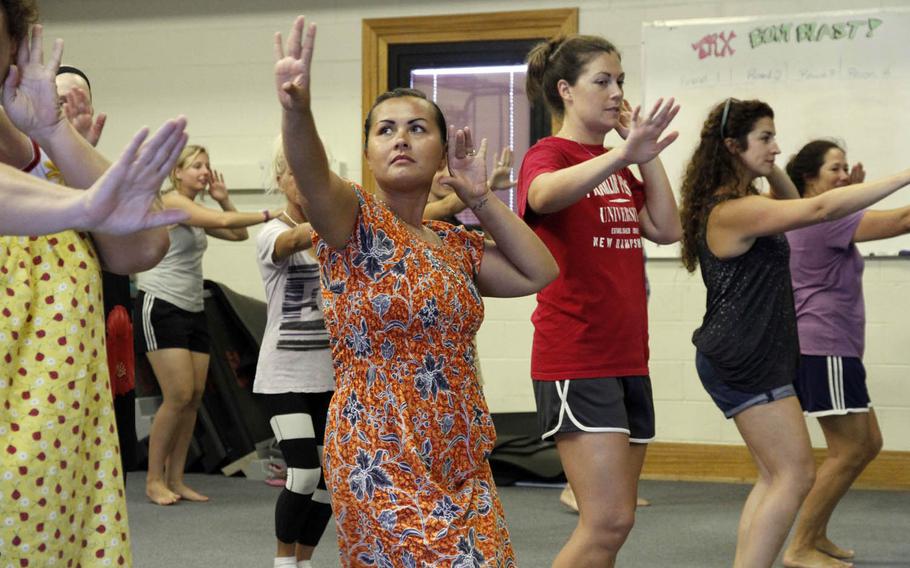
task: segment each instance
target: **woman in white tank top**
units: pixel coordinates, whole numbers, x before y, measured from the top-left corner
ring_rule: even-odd
[[[163,403],[155,415],[149,439],[149,458],[146,493],[151,502],[168,506],[180,499],[207,501],[207,497],[186,486],[182,478],[185,462],[205,384],[209,364],[208,339],[204,321],[202,296],[203,286],[201,259],[207,245],[207,236],[236,241],[248,239],[246,227],[265,222],[278,215],[281,211],[238,212],[230,200],[222,175],[212,169],[206,149],[197,145],[187,145],[170,175],[171,188],[162,194],[164,207],[182,210],[189,215],[188,220],[170,228],[171,247],[159,266],[139,275],[140,307],[138,335],[162,391]],[[220,211],[195,202],[196,197],[206,193],[220,206]]]

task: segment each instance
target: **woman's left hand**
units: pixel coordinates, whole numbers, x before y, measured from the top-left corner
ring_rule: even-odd
[[[29,136],[41,141],[42,135],[51,133],[64,119],[57,94],[55,78],[63,54],[63,42],[60,38],[56,40],[49,60],[45,65],[42,42],[43,30],[41,25],[34,25],[31,31],[31,38],[25,37],[20,44],[15,65],[11,65],[3,87],[2,103],[7,114],[16,127]]]
[[[471,209],[482,206],[490,194],[490,190],[487,184],[486,165],[486,155],[487,139],[482,139],[479,149],[475,149],[471,132],[469,127],[455,131],[454,126],[449,126],[449,143],[448,162],[449,176],[440,176],[439,183],[452,187],[463,202]]]
[[[625,99],[623,99],[620,111],[619,122],[618,126],[615,129],[618,135],[624,140],[626,140],[629,134],[632,122],[633,110],[629,102]]]
[[[210,182],[208,186],[208,193],[215,201],[219,203],[229,198],[227,189],[224,181],[223,174],[212,168]]]

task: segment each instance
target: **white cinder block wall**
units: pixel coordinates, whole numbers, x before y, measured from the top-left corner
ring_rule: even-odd
[[[579,6],[581,32],[603,34],[620,46],[627,75],[627,98],[637,102],[640,91],[640,23],[653,20],[902,6],[902,1],[842,0],[688,0],[582,0],[569,4],[549,1],[513,0],[507,4],[490,0],[428,3],[415,0],[381,1],[360,0],[310,1],[271,0],[192,3],[164,0],[148,3],[135,0],[41,0],[48,37],[64,37],[66,44],[65,62],[81,66],[90,74],[95,90],[95,107],[111,115],[100,149],[114,156],[136,128],[182,113],[189,117],[192,141],[209,146],[215,166],[224,171],[229,187],[262,187],[279,118],[272,77],[272,32],[286,31],[295,13],[304,12],[320,24],[314,71],[314,104],[320,131],[344,171],[357,180],[360,171],[361,19],[370,18]],[[657,408],[659,440],[680,442],[741,443],[732,423],[723,420],[701,388],[694,371],[691,335],[703,312],[704,292],[699,276],[689,276],[677,261],[653,260],[647,264],[653,291],[651,302],[651,367]],[[868,365],[871,391],[883,429],[886,449],[910,451],[910,321],[910,264],[898,259],[868,260],[865,281],[868,318]],[[528,376],[533,298],[486,301],[487,316],[479,338],[488,402],[493,412],[533,410],[533,397]],[[254,260],[253,242],[229,243],[212,240],[205,261],[205,275],[253,297],[264,296]],[[236,198],[239,208],[260,209],[277,200],[269,196],[245,195]],[[822,440],[813,423],[813,441]],[[777,125],[781,136],[786,137],[786,125]]]

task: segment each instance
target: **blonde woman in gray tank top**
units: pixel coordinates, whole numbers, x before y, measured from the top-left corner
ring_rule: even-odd
[[[238,212],[230,199],[222,175],[212,169],[206,149],[197,145],[187,145],[170,175],[170,188],[161,195],[165,208],[183,210],[189,217],[186,222],[170,227],[170,250],[158,266],[139,275],[140,300],[137,315],[137,345],[146,353],[162,392],[163,402],[155,416],[149,439],[149,458],[146,493],[151,502],[169,506],[179,500],[205,501],[209,498],[184,485],[183,474],[187,454],[204,388],[209,364],[209,340],[204,320],[202,258],[207,246],[207,236],[236,241],[248,239],[246,227],[265,222],[278,215],[281,211]],[[220,206],[219,210],[196,203],[197,196],[207,194]]]

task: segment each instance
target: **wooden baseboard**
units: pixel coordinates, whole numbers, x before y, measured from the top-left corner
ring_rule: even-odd
[[[657,442],[649,444],[642,475],[646,479],[753,483],[757,472],[748,451],[744,446]],[[910,452],[883,451],[866,469],[853,486],[857,488],[871,489],[910,490]],[[817,465],[823,460],[826,453],[824,449],[815,449],[814,453]]]

